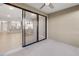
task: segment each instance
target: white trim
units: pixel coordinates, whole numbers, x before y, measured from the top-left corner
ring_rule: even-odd
[[[23,49],[22,47],[18,47],[20,48],[16,48],[14,49],[4,53],[4,56],[10,55],[10,54],[14,53]]]

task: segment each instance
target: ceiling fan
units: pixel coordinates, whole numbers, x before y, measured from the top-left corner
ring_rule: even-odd
[[[39,8],[41,9],[45,7],[46,6],[47,6],[52,9],[54,8],[53,4],[51,3],[43,3],[43,5]]]

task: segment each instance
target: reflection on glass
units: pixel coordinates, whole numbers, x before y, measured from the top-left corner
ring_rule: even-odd
[[[33,29],[33,25],[32,21],[25,21],[25,29],[30,29],[28,28]]]
[[[23,43],[26,45],[37,41],[37,14],[32,13],[25,11],[23,11],[24,12],[23,19],[22,21],[22,17],[22,10],[8,5],[2,4],[0,7],[0,53],[3,53],[15,48],[21,47],[22,46],[22,42]],[[41,16],[39,16],[39,40],[46,38],[45,37],[45,17]],[[24,41],[21,40],[24,39]]]
[[[20,32],[21,30],[21,21],[10,21],[9,24],[10,24],[9,29],[10,32]]]
[[[0,33],[1,31],[1,20],[0,22]]]
[[[7,32],[7,21],[2,21],[2,32]]]
[[[0,7],[0,53],[3,53],[15,48],[19,48],[17,47],[22,46],[22,37],[21,39],[22,35],[21,27],[22,15],[22,10],[19,9],[14,7],[12,8],[13,7],[8,5],[2,4]]]
[[[25,38],[26,44],[25,42],[26,45],[37,41],[37,21],[36,14],[30,13],[31,12],[26,12],[25,14],[26,16],[24,20],[25,33]],[[30,16],[30,17],[29,18],[29,16]]]
[[[41,16],[39,16],[39,40],[45,39],[45,17]]]

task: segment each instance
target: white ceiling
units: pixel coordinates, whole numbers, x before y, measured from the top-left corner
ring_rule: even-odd
[[[47,14],[48,14],[59,11],[64,9],[69,8],[73,6],[79,5],[79,3],[52,3],[54,7],[55,8],[51,9],[47,6],[46,6],[42,9],[39,8],[44,4],[42,3],[28,3],[26,4],[37,9]]]

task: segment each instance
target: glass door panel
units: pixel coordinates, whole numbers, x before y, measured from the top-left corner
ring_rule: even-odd
[[[40,16],[39,14],[39,40],[45,39],[45,17],[44,16]]]
[[[37,41],[37,15],[29,12],[25,12],[24,24],[25,34],[25,45],[27,45]]]
[[[2,4],[1,3],[0,10],[0,53],[4,53],[8,51],[19,47],[22,46],[22,32],[21,28],[22,14],[22,10],[8,5]]]

